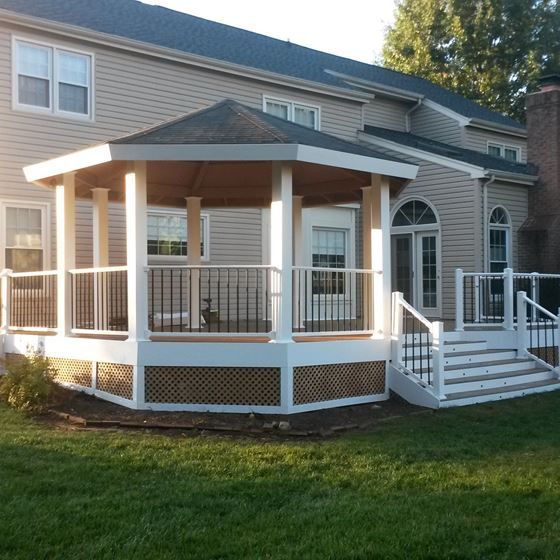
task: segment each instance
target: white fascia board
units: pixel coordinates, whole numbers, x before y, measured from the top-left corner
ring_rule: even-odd
[[[39,163],[30,165],[23,168],[24,174],[28,182],[33,182],[86,168],[111,161],[111,150],[109,144],[104,144],[85,149]]]
[[[515,173],[510,173],[498,170],[487,169],[487,175],[493,176],[498,180],[525,185],[531,186],[535,184],[538,180],[538,176],[532,175],[527,175]]]
[[[370,135],[364,132],[358,132],[359,139],[379,147],[383,147],[403,154],[453,169],[469,174],[473,178],[482,178],[486,177],[485,169],[481,167],[466,163],[450,158],[419,149],[407,146]]]
[[[425,106],[446,116],[458,122],[462,126],[466,126],[471,123],[471,119],[452,110],[429,99],[425,99],[423,103]]]
[[[418,171],[418,166],[412,164],[393,161],[379,158],[354,154],[338,151],[303,145],[299,145],[297,159],[299,161],[372,173],[397,177],[405,179],[414,179]]]
[[[480,119],[476,119],[472,118],[474,119],[470,119],[468,126],[481,129],[508,135],[515,136],[526,139],[527,137],[527,132],[526,128],[522,128],[510,127],[506,125],[502,125],[494,123]]]
[[[289,76],[191,53],[183,51],[93,30],[73,25],[59,23],[54,21],[16,13],[0,8],[0,20],[34,29],[42,33],[49,31],[63,34],[65,39],[89,40],[101,45],[125,50],[149,56],[225,73],[290,87],[343,99],[359,102],[367,102],[372,96],[368,94],[309,80]]]

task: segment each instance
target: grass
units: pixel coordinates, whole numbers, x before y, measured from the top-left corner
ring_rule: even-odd
[[[0,559],[245,559],[496,558],[559,558],[560,547],[560,392],[504,402],[399,419],[385,423],[371,433],[320,442],[275,442],[114,432],[70,432],[49,428],[0,405]]]

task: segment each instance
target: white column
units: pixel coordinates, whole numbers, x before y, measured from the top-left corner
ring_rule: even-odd
[[[187,263],[190,266],[200,266],[201,262],[201,235],[200,231],[201,215],[201,197],[186,197],[187,209],[187,240],[188,244]],[[190,276],[190,287],[191,293],[189,297],[189,301],[191,305],[189,312],[190,324],[193,329],[199,329],[201,308],[199,286],[200,270],[192,270]]]
[[[128,339],[134,341],[146,339],[148,327],[147,288],[147,196],[146,161],[129,162],[125,180],[127,248],[128,315],[129,329]]]
[[[293,196],[292,201],[293,251],[293,263],[295,267],[300,267],[304,265],[303,258],[303,236],[302,213],[302,196]],[[304,328],[305,306],[307,302],[306,293],[300,293],[300,283],[304,291],[305,280],[304,275],[308,272],[304,271],[297,271],[292,277],[294,281],[293,290],[293,318],[294,324],[299,328]]]
[[[503,328],[507,330],[514,330],[514,303],[513,272],[512,268],[506,268],[504,271],[504,315]]]
[[[275,295],[276,303],[273,307],[273,327],[276,333],[276,341],[292,342],[292,264],[293,260],[292,239],[292,221],[293,217],[292,202],[292,168],[289,163],[281,162],[273,162],[272,167],[271,235],[270,261],[272,266],[280,270],[281,291]]]
[[[76,267],[75,254],[75,177],[74,173],[63,174],[62,183],[56,186],[56,219],[57,253],[57,319],[58,335],[67,336],[71,334],[72,323],[71,294],[70,276],[68,271]]]
[[[109,189],[105,188],[92,188],[93,208],[93,268],[108,267],[109,263],[108,204],[108,195]]]
[[[390,205],[389,178],[372,173],[372,209],[371,242],[371,261],[373,270],[382,271],[381,275],[374,275],[373,303],[374,307],[374,328],[377,333],[389,336],[390,332],[391,314],[390,304],[391,300],[391,272],[390,249]]]
[[[373,198],[372,187],[362,187],[362,268],[368,270],[372,270],[372,206]],[[375,305],[373,294],[373,286],[375,278],[371,277],[370,281],[366,283],[363,295],[362,310],[365,325],[370,327],[374,326],[373,319],[373,312]]]

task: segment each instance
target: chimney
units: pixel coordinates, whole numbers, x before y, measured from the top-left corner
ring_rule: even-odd
[[[527,224],[533,225],[525,229],[526,241],[533,246],[528,252],[534,258],[534,263],[526,262],[525,266],[535,269],[535,264],[541,272],[560,273],[560,74],[549,74],[540,78],[538,91],[527,96],[526,104],[527,112],[527,134],[528,162],[536,166],[539,177],[538,183],[529,190],[529,218]]]

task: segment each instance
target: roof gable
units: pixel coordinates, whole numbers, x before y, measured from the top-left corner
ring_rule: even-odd
[[[517,121],[477,104],[461,96],[424,79],[322,52],[233,27],[157,6],[152,6],[133,0],[20,0],[0,0],[0,8],[26,15],[80,27],[209,58],[340,88],[355,89],[335,73],[343,74],[421,95],[468,118],[475,118],[510,127],[523,128]]]

